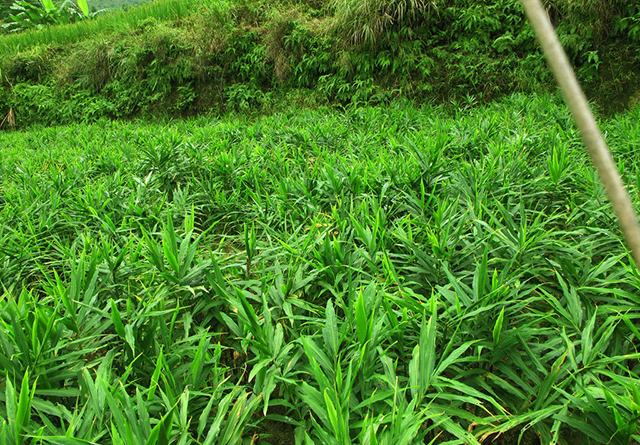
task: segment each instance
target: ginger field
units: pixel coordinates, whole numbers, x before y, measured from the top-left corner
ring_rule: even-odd
[[[378,108],[301,110],[259,117],[200,118],[162,123],[108,122],[0,132],[0,444],[481,444],[627,444],[640,442],[640,276],[625,247],[612,212],[567,111],[556,96],[513,96],[483,107],[386,105]],[[604,133],[635,202],[640,189],[640,107],[602,121]]]

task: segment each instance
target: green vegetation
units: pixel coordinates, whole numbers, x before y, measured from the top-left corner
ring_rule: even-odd
[[[0,443],[345,444],[485,443],[497,438],[503,443],[630,444],[639,441],[640,275],[626,251],[603,193],[568,115],[555,96],[513,96],[485,107],[381,106],[339,111],[296,111],[250,120],[245,117],[207,118],[163,124],[100,122],[1,134],[0,199],[0,344]],[[640,178],[637,147],[639,107],[603,124],[632,196],[638,197]]]
[[[220,114],[229,111],[271,112],[292,105],[306,107],[386,104],[399,98],[409,98],[419,104],[452,100],[483,103],[517,92],[550,91],[554,85],[517,0],[441,0],[430,2],[411,0],[293,0],[277,2],[262,0],[159,0],[75,24],[0,38],[0,114],[12,111],[18,126],[34,124],[63,124],[107,118],[191,116],[205,112]],[[640,6],[623,0],[556,0],[547,2],[549,13],[588,93],[606,112],[626,108],[640,89]]]
[[[88,0],[89,7],[92,12],[98,12],[103,10],[114,9],[118,9],[130,7],[135,6],[150,0]]]
[[[60,44],[79,41],[83,39],[92,38],[89,42],[99,44],[100,38],[106,34],[115,36],[128,33],[140,26],[147,26],[157,18],[164,20],[178,20],[190,11],[194,0],[158,0],[153,2],[145,3],[131,10],[116,11],[106,15],[96,16],[92,19],[64,25],[53,26],[40,30],[0,36],[0,50],[6,53],[17,51],[16,59],[17,66],[10,62],[2,71],[10,76],[5,78],[5,83],[9,83],[10,88],[13,88],[11,80],[21,84],[25,79],[21,74],[14,78],[14,69],[21,70],[23,64],[32,65],[36,62],[34,69],[43,69],[44,59],[39,57],[34,60],[30,60],[34,53],[41,54],[50,51],[57,53],[55,47]],[[49,59],[46,69],[51,71],[56,71],[62,67],[64,58]],[[101,60],[89,60],[90,63],[99,63]],[[45,80],[43,76],[37,80]],[[53,64],[57,64],[55,70]],[[86,45],[87,41],[81,42]],[[64,98],[60,97],[61,102]]]
[[[640,442],[640,280],[570,118],[552,91],[554,85],[516,0],[157,0],[70,24],[0,36],[0,129],[0,145],[0,274],[0,445],[45,444],[451,444],[628,444]],[[627,110],[604,121],[607,138],[633,198],[640,193],[640,165],[636,148],[640,130],[640,5],[622,0],[550,0],[546,6],[578,74],[602,112]],[[42,0],[44,15],[21,18],[22,28],[45,26],[56,2]]]
[[[2,24],[2,28],[14,32],[19,32],[29,30],[42,30],[49,26],[58,25],[64,25],[75,22],[76,20],[89,17],[89,9],[86,0],[77,0],[76,4],[70,0],[66,0],[62,3],[56,4],[51,0],[40,0],[37,5],[31,3],[25,0],[16,0],[10,7],[10,12],[7,19],[7,23]]]

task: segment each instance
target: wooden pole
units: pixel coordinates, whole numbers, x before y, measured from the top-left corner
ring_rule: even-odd
[[[539,0],[520,0],[535,32],[551,69],[562,91],[564,97],[572,113],[581,134],[584,143],[596,168],[608,196],[637,267],[640,267],[640,228],[635,211],[611,156],[610,152],[603,138],[583,92],[579,84],[569,61],[562,47],[545,10]]]

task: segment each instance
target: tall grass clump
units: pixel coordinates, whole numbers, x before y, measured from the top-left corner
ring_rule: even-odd
[[[557,96],[513,96],[485,107],[416,107],[404,104],[336,111],[299,111],[252,119],[241,116],[148,124],[106,121],[1,134],[0,167],[0,343],[0,440],[4,443],[270,443],[275,444],[426,443],[479,444],[495,439],[507,444],[630,444],[639,441],[639,278],[595,175],[580,147],[579,136]],[[602,123],[631,194],[637,197],[640,181],[635,160],[638,108]]]
[[[343,34],[346,41],[352,44],[362,44],[373,47],[383,39],[388,37],[392,27],[396,29],[406,29],[418,21],[427,13],[437,9],[437,3],[420,0],[395,0],[391,1],[371,0],[360,1],[344,0],[336,0],[332,2],[335,13],[333,25],[334,31]]]

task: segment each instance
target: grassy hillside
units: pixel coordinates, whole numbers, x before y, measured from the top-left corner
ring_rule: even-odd
[[[0,113],[12,111],[18,125],[40,123],[48,125],[105,118],[127,118],[139,116],[184,116],[206,112],[221,113],[232,110],[248,112],[278,110],[291,105],[313,107],[320,105],[379,104],[403,97],[420,103],[437,102],[481,103],[515,92],[552,91],[553,83],[517,0],[442,0],[431,2],[400,0],[335,1],[295,0],[276,2],[257,0],[194,1],[157,0],[124,12],[42,32],[0,37],[1,69]],[[640,6],[621,0],[555,0],[547,3],[550,15],[589,95],[608,112],[628,106],[640,86]]]
[[[123,8],[132,7],[149,0],[88,0],[88,4],[91,11],[99,11],[107,9],[118,9]]]
[[[406,444],[433,443],[478,444],[496,439],[499,444],[626,444],[639,443],[640,277],[630,258],[568,114],[553,96],[517,96],[484,107],[451,109],[394,105],[338,111],[300,111],[260,118],[197,119],[164,125],[104,122],[0,134],[0,283],[0,443],[149,444]],[[637,200],[640,188],[637,142],[639,109],[606,122],[604,128],[632,195]]]

